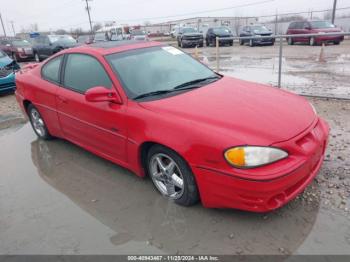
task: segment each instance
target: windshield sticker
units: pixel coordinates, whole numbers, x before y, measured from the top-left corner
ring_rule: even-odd
[[[173,55],[177,55],[184,54],[183,52],[175,48],[170,46],[165,46],[167,47],[162,47],[162,49],[172,54]]]

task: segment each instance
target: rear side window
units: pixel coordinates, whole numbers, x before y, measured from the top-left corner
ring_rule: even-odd
[[[295,29],[296,25],[296,23],[294,22],[289,25],[289,29]]]
[[[108,88],[112,88],[112,83],[106,72],[101,64],[94,58],[88,55],[80,54],[70,54],[67,59],[65,68],[64,77],[64,86],[80,93],[85,93],[89,89],[94,87],[101,86]]]
[[[44,79],[52,82],[59,83],[60,77],[60,67],[62,59],[63,56],[59,56],[51,60],[44,65],[42,69],[42,78],[44,78]]]

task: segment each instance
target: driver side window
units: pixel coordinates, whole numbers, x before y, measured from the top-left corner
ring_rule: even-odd
[[[106,88],[112,88],[112,83],[104,68],[96,59],[91,56],[82,54],[70,54],[67,58],[64,75],[64,80],[63,82],[65,87],[73,90],[80,93],[85,93],[88,89],[99,86],[102,86]]]

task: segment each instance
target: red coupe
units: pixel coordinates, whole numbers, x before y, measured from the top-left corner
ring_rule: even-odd
[[[280,207],[301,193],[317,174],[323,161],[329,130],[328,125],[317,114],[307,100],[301,97],[272,87],[223,76],[214,72],[190,56],[175,48],[154,42],[119,41],[97,43],[61,51],[41,64],[28,66],[18,73],[16,95],[19,105],[28,116],[35,132],[42,140],[57,137],[68,140],[102,157],[131,170],[141,177],[148,175],[159,192],[179,204],[189,206],[200,200],[205,207],[232,208],[261,212],[272,210]]]

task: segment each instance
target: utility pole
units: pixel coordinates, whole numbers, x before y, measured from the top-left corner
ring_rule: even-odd
[[[15,36],[16,36],[15,32],[14,21],[10,21],[12,28],[14,37]]]
[[[88,2],[93,0],[85,0],[86,4],[86,8],[88,15],[90,27],[91,34],[93,34],[93,30],[91,18],[90,13],[90,7]]]
[[[2,26],[4,34],[5,38],[6,36],[6,32],[5,28],[1,14],[0,12],[0,19]]]
[[[335,21],[335,17],[337,2],[337,0],[334,0],[333,6],[332,17],[332,23],[333,25]]]

